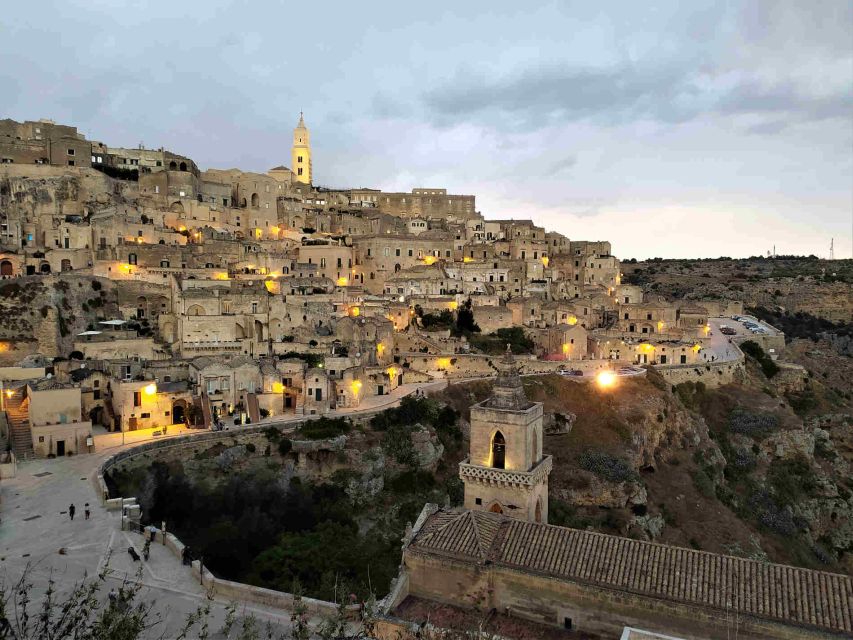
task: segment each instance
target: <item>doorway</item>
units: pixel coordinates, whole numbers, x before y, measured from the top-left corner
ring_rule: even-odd
[[[56,453],[57,457],[65,456],[65,441],[63,440],[58,440],[56,443]]]
[[[185,408],[183,403],[175,403],[172,408],[172,424],[183,424],[185,421]]]

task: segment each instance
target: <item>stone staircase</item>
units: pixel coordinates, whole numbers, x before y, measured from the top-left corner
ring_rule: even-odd
[[[19,390],[10,397],[5,398],[5,408],[10,430],[12,448],[18,460],[26,460],[34,458],[34,451],[32,441],[32,435],[29,420],[29,399],[23,396],[23,391]]]

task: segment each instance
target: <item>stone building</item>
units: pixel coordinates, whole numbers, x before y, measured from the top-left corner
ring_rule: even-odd
[[[508,345],[506,354],[499,364],[499,372],[490,398],[471,407],[470,449],[468,458],[460,464],[459,474],[464,484],[464,502],[466,509],[504,514],[510,517],[529,521],[548,523],[548,479],[552,466],[552,458],[542,454],[543,430],[543,403],[527,401],[513,356]]]
[[[20,123],[7,118],[0,121],[0,164],[45,164],[72,167],[91,167],[92,143],[77,131],[76,127],[57,124],[51,120],[27,121]]]
[[[404,546],[401,574],[385,609],[393,617],[397,606],[407,597],[474,609],[514,619],[549,625],[574,633],[618,638],[625,626],[654,630],[667,635],[694,639],[723,640],[727,638],[799,640],[850,637],[853,632],[853,581],[849,576],[799,568],[514,519],[499,514],[426,505]]]

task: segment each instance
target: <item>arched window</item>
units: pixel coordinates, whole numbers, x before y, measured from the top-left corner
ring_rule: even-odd
[[[177,164],[175,161],[171,161],[169,165],[169,169],[172,170],[176,170],[177,168]]]
[[[180,165],[180,170],[183,171],[187,171],[187,165],[185,162],[181,162]]]
[[[497,431],[493,437],[492,442],[492,468],[503,469],[505,468],[505,441],[504,437],[500,431]]]
[[[259,207],[259,197],[257,193],[253,193],[251,196],[251,205],[254,209]]]
[[[542,523],[542,502],[540,497],[537,501],[535,509],[535,523]]]

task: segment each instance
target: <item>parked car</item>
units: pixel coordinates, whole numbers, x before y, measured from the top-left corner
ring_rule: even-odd
[[[720,328],[720,332],[725,335],[736,335],[736,330],[731,327],[725,326],[721,326]]]

